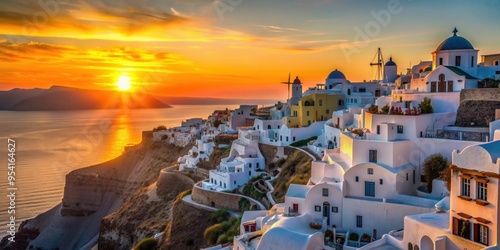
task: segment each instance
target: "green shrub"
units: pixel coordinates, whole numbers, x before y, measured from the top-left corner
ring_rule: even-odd
[[[245,198],[240,198],[239,203],[238,201],[239,211],[242,212],[250,210],[250,202]]]
[[[385,106],[381,108],[380,113],[381,114],[388,114],[390,109],[388,105],[385,105]]]
[[[218,209],[218,210],[211,214],[210,217],[211,221],[214,223],[220,223],[228,220],[231,216],[228,210],[226,209]]]
[[[223,225],[220,223],[216,224],[215,224],[209,227],[205,230],[203,235],[204,237],[210,245],[212,245],[216,244],[219,237],[224,231]]]
[[[424,97],[423,101],[419,104],[419,108],[421,109],[421,113],[423,114],[430,113],[434,113],[433,107],[432,104],[431,99],[427,97]]]
[[[139,242],[133,249],[136,250],[152,250],[157,248],[157,242],[155,238],[146,238]]]

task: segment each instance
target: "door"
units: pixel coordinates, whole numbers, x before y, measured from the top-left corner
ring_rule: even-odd
[[[327,219],[327,225],[330,225],[330,203],[326,202],[324,202],[323,205],[323,217],[326,217]]]
[[[299,208],[298,204],[294,203],[293,206],[293,211],[298,212],[298,208]]]

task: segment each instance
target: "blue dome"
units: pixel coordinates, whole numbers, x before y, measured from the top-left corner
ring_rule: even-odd
[[[456,33],[458,32],[455,27],[454,32],[453,30],[454,35],[445,40],[437,47],[436,51],[447,50],[474,50],[474,48],[472,44],[466,39],[460,36],[457,36]]]
[[[386,62],[385,66],[396,66],[396,64],[392,61],[392,57],[390,57],[390,60]]]
[[[337,69],[333,71],[328,75],[327,79],[343,79],[345,80],[346,78],[344,74],[340,71],[338,71]]]

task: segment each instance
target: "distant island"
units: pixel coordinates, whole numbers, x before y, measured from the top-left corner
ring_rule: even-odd
[[[254,102],[262,104],[268,104],[273,102],[266,100],[227,99],[217,98],[185,97],[154,96],[146,94],[141,94],[129,92],[81,89],[61,86],[53,86],[48,89],[42,89],[38,88],[30,89],[21,89],[17,88],[7,91],[0,91],[0,110],[19,111],[47,111],[70,110],[107,109],[114,109],[125,108],[136,109],[159,108],[171,108],[171,105],[226,105],[243,103],[248,102]]]
[[[171,106],[150,95],[115,91],[91,90],[82,89],[59,86],[54,86],[48,89],[15,89],[8,91],[0,91],[0,110],[23,111],[45,111],[68,110],[105,109],[130,108],[133,109],[158,108],[170,108]]]

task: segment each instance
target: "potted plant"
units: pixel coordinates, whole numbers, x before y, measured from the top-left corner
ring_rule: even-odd
[[[366,234],[368,233],[363,233],[360,240],[361,242],[365,242],[369,243],[371,241],[370,238],[371,238],[370,235]]]
[[[358,241],[359,239],[359,234],[358,234],[354,232],[353,232],[349,234],[348,240],[348,244],[349,246],[358,247],[359,245]]]

